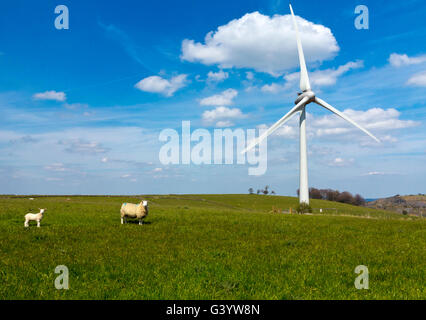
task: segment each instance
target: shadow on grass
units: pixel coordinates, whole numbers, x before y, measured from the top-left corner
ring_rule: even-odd
[[[127,220],[127,222],[123,224],[139,224],[139,221],[137,220]],[[142,225],[149,225],[153,223],[150,221],[144,221],[143,220]]]

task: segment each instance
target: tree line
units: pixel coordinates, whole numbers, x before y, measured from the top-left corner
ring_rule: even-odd
[[[365,205],[366,201],[360,194],[352,195],[349,191],[340,192],[337,190],[327,189],[323,189],[309,188],[309,197],[312,199],[316,199],[332,201],[344,203],[354,205],[360,206]],[[299,188],[296,193],[299,195]]]

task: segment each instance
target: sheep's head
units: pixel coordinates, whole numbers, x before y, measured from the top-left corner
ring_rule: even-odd
[[[142,201],[143,206],[146,207],[147,207],[148,203],[148,202],[144,200],[145,201]]]
[[[44,213],[47,209],[39,209],[40,211],[40,213]]]

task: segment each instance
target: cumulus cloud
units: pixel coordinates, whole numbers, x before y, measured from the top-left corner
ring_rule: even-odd
[[[365,128],[371,130],[384,131],[407,128],[418,125],[420,123],[410,120],[403,120],[399,119],[400,115],[400,112],[393,108],[386,109],[378,108],[372,108],[365,111],[358,111],[350,109],[343,111],[343,113]],[[359,130],[344,120],[332,114],[321,117],[312,119],[312,125],[315,129],[318,136],[345,133],[350,131]]]
[[[38,100],[52,100],[62,102],[66,100],[66,94],[63,92],[58,92],[53,90],[51,91],[46,91],[41,93],[37,93],[33,95],[33,99]]]
[[[395,67],[398,67],[410,65],[426,62],[426,55],[423,55],[414,57],[410,57],[406,54],[402,54],[392,53],[389,58],[388,60],[391,65]]]
[[[309,73],[309,77],[311,85],[317,87],[328,86],[333,85],[337,82],[337,78],[341,76],[345,73],[353,69],[361,68],[364,66],[363,61],[359,60],[360,61],[349,62],[336,68],[332,68],[323,70],[317,70]],[[261,87],[261,91],[267,93],[278,93],[288,89],[298,84],[300,80],[300,75],[298,71],[293,73],[287,74],[283,78],[287,81],[284,83],[276,83],[266,84]]]
[[[228,78],[229,76],[228,72],[223,72],[225,71],[221,70],[217,72],[212,72],[211,70],[208,74],[208,76],[207,81],[210,82],[217,82],[215,83],[221,82]]]
[[[227,89],[221,93],[205,98],[204,98],[200,101],[200,105],[205,106],[228,106],[232,104],[233,103],[233,99],[238,95],[238,91],[234,89]]]
[[[138,89],[142,91],[162,94],[169,97],[173,95],[176,91],[186,86],[187,82],[187,74],[181,74],[173,77],[169,80],[163,78],[159,76],[152,76],[142,79],[134,86]]]
[[[286,86],[275,83],[271,83],[273,84],[267,84],[261,87],[261,91],[263,92],[270,93],[276,93],[280,92],[280,91],[285,89],[285,87]]]
[[[337,78],[341,76],[352,69],[362,68],[364,66],[363,61],[352,61],[340,66],[336,69],[332,68],[323,70],[318,70],[309,73],[309,77],[311,85],[319,87],[333,85],[337,82]],[[299,82],[300,77],[298,72],[289,74],[284,77],[288,84],[289,85],[294,83]]]
[[[187,39],[183,40],[181,59],[192,62],[198,62],[208,65],[216,64],[223,68],[251,68],[261,72],[265,72],[274,75],[282,74],[284,71],[298,66],[298,62],[295,33],[290,15],[275,15],[271,17],[256,12],[246,14],[242,17],[231,21],[225,25],[219,26],[217,30],[207,33],[203,43]],[[339,50],[338,44],[330,29],[319,24],[315,24],[297,16],[296,19],[298,24],[307,62],[314,62],[326,60],[334,57]]]
[[[205,124],[210,125],[216,123],[216,127],[228,127],[234,125],[233,120],[240,119],[244,117],[244,116],[240,109],[236,108],[229,108],[222,106],[216,108],[212,110],[206,111],[202,114],[202,118]]]
[[[408,120],[400,120],[400,112],[392,108],[386,109],[374,108],[364,111],[357,111],[350,109],[344,110],[343,113],[365,128],[369,130],[380,138],[383,143],[396,143],[398,140],[389,134],[392,130],[409,128],[419,125],[419,122]],[[307,128],[309,137],[323,137],[339,139],[343,136],[346,140],[348,134],[357,133],[357,136],[364,139],[366,136],[358,129],[339,117],[331,113],[327,115],[318,117],[308,113],[307,118]],[[277,135],[289,138],[298,137],[298,117],[294,116],[288,123],[276,131],[273,135]],[[378,146],[373,140],[367,139],[362,141],[361,146]]]
[[[276,130],[275,135],[279,136],[292,137],[297,137],[299,133],[298,134],[298,130],[293,126],[285,125]]]
[[[407,82],[407,85],[414,86],[422,87],[426,87],[426,71],[415,74],[411,77],[410,78]]]

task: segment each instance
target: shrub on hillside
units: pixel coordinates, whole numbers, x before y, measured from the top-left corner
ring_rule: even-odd
[[[301,214],[306,213],[312,213],[312,208],[306,203],[303,203],[299,204],[296,208],[296,212]]]

